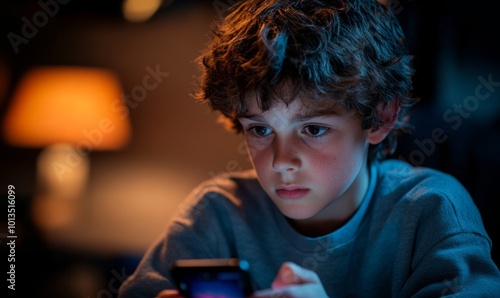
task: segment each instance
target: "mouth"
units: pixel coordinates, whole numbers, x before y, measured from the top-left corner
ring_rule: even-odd
[[[310,190],[301,186],[295,185],[281,185],[276,188],[276,193],[280,198],[285,199],[300,199],[306,196]]]

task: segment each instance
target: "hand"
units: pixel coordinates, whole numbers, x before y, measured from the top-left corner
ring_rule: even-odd
[[[184,297],[180,295],[177,290],[163,290],[155,297],[158,298],[182,298]]]
[[[281,267],[271,286],[272,289],[259,291],[256,291],[252,297],[253,298],[308,298],[312,297],[319,298],[326,298],[328,297],[324,289],[318,276],[315,272],[308,270],[290,262],[286,262]]]

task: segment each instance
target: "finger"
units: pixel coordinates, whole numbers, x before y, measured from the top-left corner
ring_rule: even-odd
[[[274,289],[280,288],[284,286],[298,284],[316,283],[320,283],[319,278],[315,272],[309,270],[299,266],[297,264],[290,262],[285,262],[280,268],[276,277],[272,283],[271,287]]]
[[[178,292],[177,290],[163,290],[155,297],[158,298],[183,298]]]
[[[265,289],[267,290],[262,290],[256,291],[248,298],[268,298],[272,297],[272,294],[276,292],[275,291],[270,289]]]
[[[294,297],[288,295],[286,287],[283,288],[275,290],[271,289],[262,290],[254,292],[252,296],[249,297],[252,298],[287,298]]]

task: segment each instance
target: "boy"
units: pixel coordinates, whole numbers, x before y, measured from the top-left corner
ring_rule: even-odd
[[[466,190],[452,177],[430,169],[414,168],[402,161],[382,160],[395,149],[395,134],[406,128],[406,111],[413,102],[410,95],[412,71],[401,28],[389,9],[373,0],[355,1],[248,0],[238,3],[215,32],[214,38],[201,57],[203,72],[198,98],[211,104],[235,130],[244,134],[254,170],[222,176],[202,184],[185,202],[163,236],[149,249],[134,274],[122,285],[120,297],[178,297],[168,270],[174,260],[190,258],[241,258],[249,261],[252,278],[256,286],[255,297],[433,297],[460,294],[464,297],[496,297],[500,292],[500,273],[490,256],[491,242],[483,227],[479,213]]]

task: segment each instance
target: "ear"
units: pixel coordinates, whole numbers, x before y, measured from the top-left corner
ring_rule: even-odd
[[[374,145],[379,143],[383,141],[393,128],[398,118],[399,113],[400,109],[400,105],[397,100],[393,100],[387,104],[383,103],[378,105],[376,109],[376,112],[381,121],[381,123],[378,127],[370,129],[368,137],[368,142]]]

